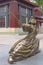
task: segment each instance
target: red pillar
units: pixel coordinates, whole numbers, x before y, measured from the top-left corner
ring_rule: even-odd
[[[9,13],[10,13],[9,17],[10,23],[10,27],[18,27],[18,4],[15,0],[15,2],[12,2],[9,7]]]

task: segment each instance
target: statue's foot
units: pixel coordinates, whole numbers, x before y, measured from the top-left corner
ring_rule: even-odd
[[[9,56],[8,61],[11,65],[12,64],[14,63],[14,59],[13,56]]]

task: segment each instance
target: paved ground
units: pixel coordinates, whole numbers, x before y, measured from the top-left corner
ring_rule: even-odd
[[[10,65],[8,62],[8,58],[9,54],[8,53],[10,49],[13,42],[15,41],[16,43],[16,40],[21,38],[25,36],[20,37],[22,36],[14,35],[0,35],[0,65]],[[42,51],[36,55],[31,57],[32,58],[28,58],[22,61],[16,62],[13,64],[11,65],[43,65],[43,33],[42,35],[38,35],[37,38],[42,39],[40,41],[40,45],[39,49]]]
[[[27,35],[22,35],[14,34],[10,35],[12,34],[8,35],[10,34],[5,35],[7,34],[3,35],[5,34],[1,35],[0,36],[0,44],[11,45],[15,42],[19,40],[20,39],[21,39]]]

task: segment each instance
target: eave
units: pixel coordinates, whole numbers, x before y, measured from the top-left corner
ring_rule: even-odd
[[[38,7],[38,5],[36,5],[28,0],[0,0],[0,3],[4,3],[12,1],[17,1],[26,3],[34,7]]]

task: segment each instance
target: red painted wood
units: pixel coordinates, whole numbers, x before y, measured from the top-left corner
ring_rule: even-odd
[[[11,3],[9,7],[10,15],[10,27],[18,27],[18,6],[17,2],[12,2],[14,3]],[[16,20],[16,18],[17,18],[17,19]]]
[[[33,16],[41,16],[41,8],[37,7],[36,6],[33,10]]]

